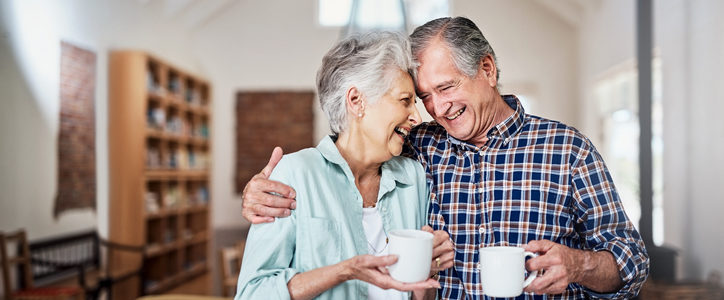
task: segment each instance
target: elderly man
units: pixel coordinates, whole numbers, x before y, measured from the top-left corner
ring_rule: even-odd
[[[426,171],[431,193],[429,220],[434,230],[447,230],[455,246],[454,267],[440,273],[440,299],[483,298],[483,292],[478,267],[480,247],[499,245],[520,246],[541,255],[526,262],[527,270],[544,270],[519,298],[530,299],[631,298],[637,295],[648,274],[649,263],[643,241],[626,215],[603,159],[589,140],[575,129],[562,123],[527,114],[514,95],[501,96],[497,88],[499,75],[495,53],[476,25],[467,18],[438,18],[417,28],[411,35],[413,55],[419,64],[415,81],[417,94],[434,121],[414,128],[409,136],[409,144],[404,155],[417,159]],[[281,154],[276,150],[267,168],[248,183],[243,194],[244,216],[252,222],[266,222],[288,214],[294,207],[294,192],[290,187],[265,179]]]

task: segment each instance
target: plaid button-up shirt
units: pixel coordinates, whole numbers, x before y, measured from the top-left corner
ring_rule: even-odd
[[[449,136],[443,127],[433,122],[420,125],[412,130],[405,154],[421,162],[426,171],[431,194],[429,220],[434,230],[447,230],[455,246],[455,261],[453,267],[440,273],[441,288],[438,295],[443,299],[489,299],[483,293],[478,265],[480,247],[505,245],[520,246],[530,241],[545,239],[573,248],[597,251],[606,250],[613,254],[625,286],[616,293],[598,294],[578,284],[570,284],[565,292],[559,295],[543,295],[523,294],[517,299],[577,299],[594,297],[609,298],[632,298],[640,289],[648,274],[648,256],[641,238],[626,215],[609,173],[602,158],[590,141],[575,129],[561,123],[526,114],[515,96],[502,97],[515,113],[489,131],[487,144],[479,147]]]

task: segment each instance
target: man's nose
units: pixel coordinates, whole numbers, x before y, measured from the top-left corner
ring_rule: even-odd
[[[452,104],[448,100],[444,98],[439,96],[435,96],[431,101],[433,101],[433,106],[435,111],[434,111],[436,116],[443,116],[447,114]]]

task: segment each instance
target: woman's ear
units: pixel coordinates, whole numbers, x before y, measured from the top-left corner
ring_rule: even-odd
[[[347,110],[350,113],[360,118],[364,116],[364,99],[363,95],[357,88],[353,86],[347,91],[345,99]]]

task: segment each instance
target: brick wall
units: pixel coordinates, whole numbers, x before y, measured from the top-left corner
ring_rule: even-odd
[[[58,185],[54,213],[56,217],[65,210],[80,208],[95,208],[96,196],[95,135],[95,122],[94,99],[96,56],[94,52],[82,49],[65,42],[61,42],[60,93],[60,118],[58,142]]]
[[[315,146],[313,139],[314,125],[313,110],[314,92],[239,92],[237,96],[236,115],[236,191],[240,194],[247,182],[266,165],[274,147],[279,145],[287,154],[301,149]]]

